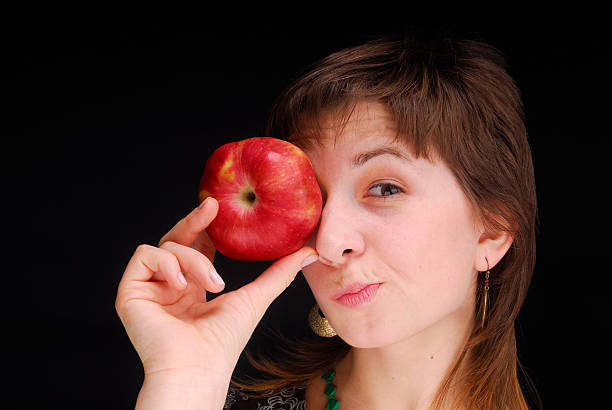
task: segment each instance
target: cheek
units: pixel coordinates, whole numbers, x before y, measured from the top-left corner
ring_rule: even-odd
[[[319,303],[320,307],[324,310],[331,304],[335,303],[330,298],[332,294],[338,290],[339,283],[336,282],[342,278],[341,272],[335,271],[319,262],[314,263],[302,269],[302,273],[317,303]]]
[[[464,207],[453,204],[442,204],[432,207],[430,202],[429,206],[419,206],[410,212],[405,212],[406,218],[395,220],[393,234],[381,230],[376,236],[378,238],[379,259],[388,265],[388,270],[394,277],[390,278],[396,283],[400,294],[412,309],[439,315],[462,305],[469,296],[474,280],[473,266],[477,242],[468,212]]]
[[[318,290],[321,289],[321,282],[322,275],[319,270],[317,265],[321,264],[317,262],[301,270],[309,286],[315,295]]]

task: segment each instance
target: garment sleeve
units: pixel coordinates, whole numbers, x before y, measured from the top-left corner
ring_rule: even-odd
[[[232,385],[230,385],[226,398],[225,404],[223,408],[225,410],[258,410],[257,399],[247,397],[240,389]]]
[[[230,385],[224,408],[224,410],[274,410],[278,409],[287,410],[306,410],[305,396],[306,384],[302,384],[274,394],[269,390],[270,396],[258,399],[254,398],[250,398],[245,395],[241,389]]]

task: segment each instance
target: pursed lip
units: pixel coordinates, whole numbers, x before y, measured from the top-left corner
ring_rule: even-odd
[[[355,283],[351,284],[344,288],[333,296],[333,299],[338,299],[343,296],[347,294],[357,293],[368,286],[379,283],[380,284],[379,282],[366,283],[362,282],[357,282],[359,283]]]

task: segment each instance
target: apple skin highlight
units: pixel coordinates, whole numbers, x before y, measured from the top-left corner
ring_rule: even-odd
[[[300,249],[316,229],[322,210],[322,196],[310,160],[300,148],[286,141],[269,137],[256,137],[223,145],[214,151],[206,163],[199,187],[199,202],[212,195],[219,203],[218,214],[208,227],[207,231],[217,250],[225,256],[236,260],[255,261],[274,260],[290,254]]]

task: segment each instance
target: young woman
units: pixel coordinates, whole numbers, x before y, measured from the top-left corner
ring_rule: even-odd
[[[145,380],[138,398],[137,408],[222,409],[272,408],[415,409],[521,409],[528,408],[519,382],[514,323],[528,289],[535,262],[536,195],[533,168],[518,89],[505,70],[503,57],[493,48],[480,42],[452,40],[425,42],[407,39],[377,40],[329,55],[289,87],[272,106],[265,135],[285,138],[302,148],[309,156],[323,194],[324,206],[319,226],[303,249],[277,261],[251,284],[206,303],[202,289],[220,293],[224,286],[212,267],[215,250],[205,231],[219,209],[215,198],[207,199],[161,239],[159,247],[140,245],[130,260],[118,289],[116,309],[145,367]],[[232,379],[233,371],[254,330],[270,303],[289,285],[301,268],[317,302],[308,321],[319,338],[318,342],[295,341],[286,358],[249,361],[269,375],[265,380],[246,382]]]

